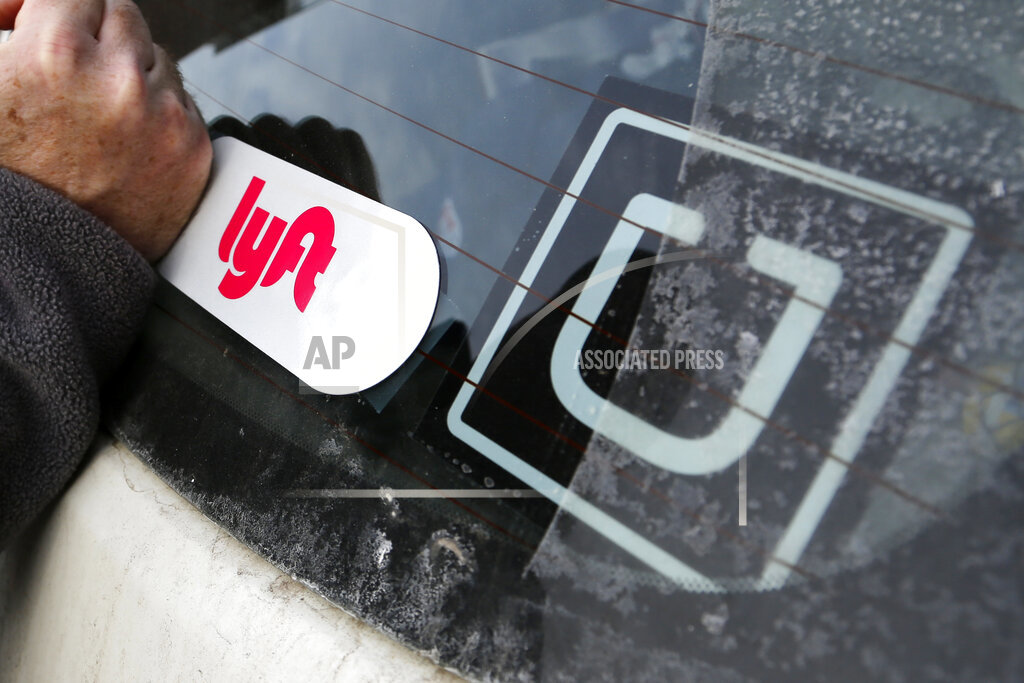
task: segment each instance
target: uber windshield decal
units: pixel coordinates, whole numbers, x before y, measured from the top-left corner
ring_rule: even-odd
[[[698,592],[776,589],[788,582],[827,513],[970,245],[974,220],[962,209],[855,175],[637,110],[594,105],[587,129],[571,146],[564,193],[551,193],[537,212],[537,228],[513,289],[500,282],[493,295],[499,314],[482,329],[483,345],[446,415],[449,432],[671,583]],[[747,489],[785,465],[786,504],[758,510],[754,532],[767,538],[768,550],[740,573],[728,552],[697,552],[684,541],[651,537],[649,521],[627,505],[611,507],[603,494],[590,495],[584,485],[595,440],[644,464],[663,485],[696,477],[709,484],[747,526]],[[646,279],[669,267],[688,268],[701,295],[690,300],[691,311],[664,311],[664,319],[709,321],[701,328],[680,328],[670,346],[657,347],[629,327],[640,305],[625,300],[627,290],[648,287],[647,281],[630,284],[643,270],[631,266],[646,263]],[[700,200],[702,184],[721,183],[768,188],[780,219],[774,222],[736,221],[727,210]],[[860,292],[874,285],[858,258],[879,246],[909,250],[919,256],[898,285],[868,298]],[[633,372],[639,391],[673,382],[677,405],[648,416],[615,396],[611,382]],[[585,452],[582,460],[562,443],[529,441],[507,424],[516,419],[501,403],[533,406],[531,417],[557,429]],[[863,373],[837,397],[830,367],[821,357],[854,343],[847,356],[864,357]],[[812,434],[824,453],[789,467],[775,454],[787,452],[786,434]],[[866,315],[882,332],[851,340],[837,315]],[[526,288],[534,288],[566,308],[561,315],[540,306]],[[676,184],[685,153],[685,184]],[[579,258],[599,247],[597,260]]]

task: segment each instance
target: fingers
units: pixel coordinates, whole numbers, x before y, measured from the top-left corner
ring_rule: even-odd
[[[163,48],[159,46],[154,46],[155,61],[153,66],[146,75],[147,82],[152,93],[158,93],[166,90],[172,92],[181,105],[187,109],[189,100],[185,91],[181,75],[176,63],[172,60]]]
[[[124,51],[132,56],[142,71],[147,72],[153,68],[156,61],[156,55],[150,31],[138,7],[129,0],[107,0],[107,8],[97,35],[102,50]]]
[[[41,29],[44,35],[54,32],[61,37],[60,43],[67,43],[74,52],[85,46],[74,36],[90,36],[96,39],[102,51],[120,57],[129,55],[143,73],[152,69],[156,61],[154,47],[149,29],[137,5],[130,0],[0,0],[0,28],[30,26]]]
[[[42,22],[60,22],[95,37],[100,29],[105,11],[105,0],[20,0],[0,0],[0,4],[7,6],[20,6],[16,14],[15,28],[29,23]]]

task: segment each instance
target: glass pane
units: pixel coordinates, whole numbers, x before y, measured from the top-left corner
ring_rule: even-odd
[[[439,310],[417,353],[385,383],[350,397],[317,395],[165,282],[129,369],[111,390],[108,422],[114,432],[178,490],[234,535],[344,608],[469,677],[530,680],[851,679],[1014,679],[1021,612],[1018,552],[1024,412],[1022,258],[1024,10],[1002,3],[940,6],[907,0],[893,3],[597,1],[474,3],[465,0],[223,3],[215,9],[187,0],[173,16],[148,2],[157,38],[181,49],[184,78],[208,120],[247,139],[343,184],[377,182],[383,202],[417,218],[435,237],[446,271]],[[373,163],[369,173],[360,160],[346,128],[358,133]],[[299,126],[312,116],[331,124],[328,129]]]

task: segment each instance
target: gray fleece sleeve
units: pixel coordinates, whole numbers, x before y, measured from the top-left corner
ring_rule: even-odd
[[[99,388],[125,355],[140,328],[151,296],[156,275],[140,255],[101,221],[62,196],[6,169],[0,169],[0,549],[57,495],[70,478],[94,437],[99,417]]]

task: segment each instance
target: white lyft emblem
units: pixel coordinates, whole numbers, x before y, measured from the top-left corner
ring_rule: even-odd
[[[414,351],[432,319],[439,287],[439,263],[435,247],[425,228],[410,217],[234,139],[216,139],[210,183],[196,213],[158,270],[167,280],[310,387],[324,393],[347,394],[367,388],[390,376]],[[320,356],[317,350],[334,346],[344,338],[345,353]]]

